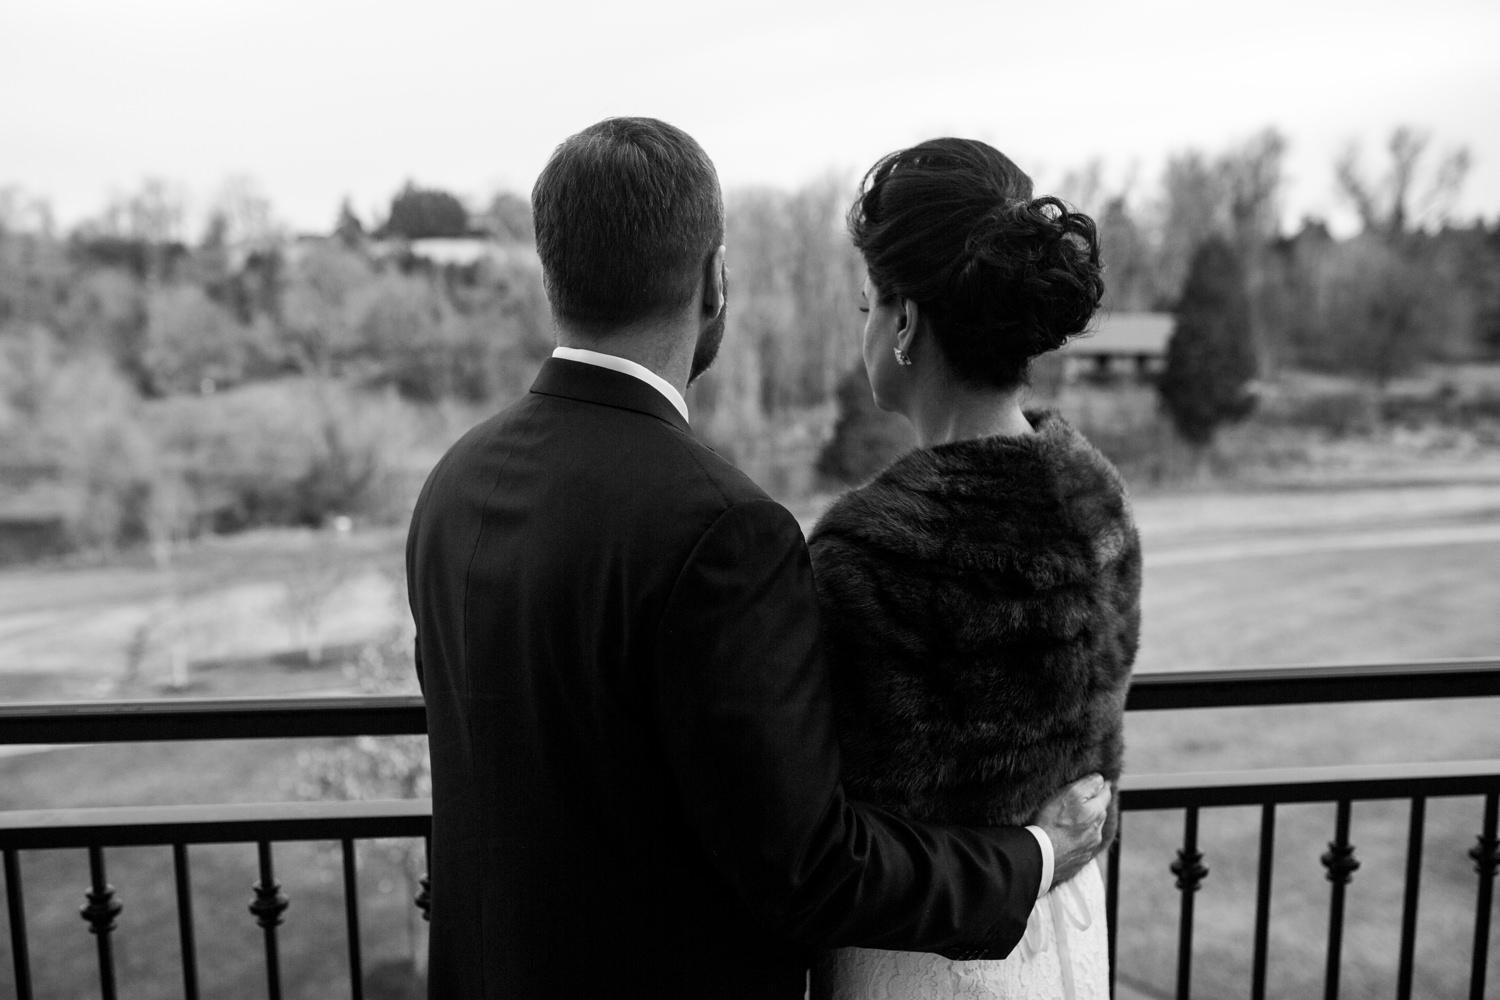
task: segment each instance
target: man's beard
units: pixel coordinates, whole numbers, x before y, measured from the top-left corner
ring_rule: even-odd
[[[688,382],[689,387],[705,372],[709,369],[716,358],[725,332],[727,309],[727,272],[722,272],[721,277],[725,297],[717,316],[702,332],[698,338],[692,360]]]

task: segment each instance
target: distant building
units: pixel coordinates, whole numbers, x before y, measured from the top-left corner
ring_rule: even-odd
[[[412,240],[393,240],[377,241],[371,245],[371,253],[377,260],[408,253],[411,257],[429,261],[440,266],[466,267],[485,261],[498,265],[539,269],[540,265],[535,248],[529,244],[512,242],[506,243],[482,236],[453,238],[435,237]]]
[[[1084,380],[1095,382],[1148,383],[1164,370],[1167,344],[1174,329],[1174,316],[1165,313],[1113,312],[1101,314],[1094,331],[1071,341],[1063,349],[1043,355],[1033,362],[1028,379],[1032,396],[1038,403],[1055,404],[1064,393],[1067,385]]]
[[[428,237],[410,240],[406,247],[413,256],[426,259],[440,265],[469,266],[483,259],[494,259],[500,250],[494,242],[485,238],[469,237]]]
[[[1103,314],[1095,332],[1075,339],[1058,352],[1063,362],[1063,377],[1070,381],[1079,377],[1130,377],[1149,379],[1159,374],[1165,366],[1167,346],[1175,326],[1175,319],[1170,313],[1115,312]]]
[[[57,482],[57,469],[51,464],[19,460],[0,451],[0,566],[24,563],[62,554],[72,548],[67,516],[76,506]]]

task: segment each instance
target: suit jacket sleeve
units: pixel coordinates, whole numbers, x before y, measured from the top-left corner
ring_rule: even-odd
[[[818,610],[809,561],[799,526],[787,511],[767,499],[734,504],[704,533],[680,573],[660,624],[655,701],[656,721],[685,809],[706,851],[747,903],[790,936],[816,946],[856,945],[942,952],[956,958],[1003,958],[1019,941],[1039,891],[1041,849],[1025,829],[961,829],[915,823],[846,799],[839,783],[839,757],[818,630]]]

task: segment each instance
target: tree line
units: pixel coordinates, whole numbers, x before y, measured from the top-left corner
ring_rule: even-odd
[[[336,514],[397,518],[419,475],[460,423],[521,394],[553,342],[525,197],[502,191],[479,209],[442,190],[409,183],[393,194],[383,219],[363,221],[346,200],[323,235],[292,239],[278,227],[269,201],[243,177],[226,183],[201,233],[189,239],[183,197],[165,182],[149,181],[68,232],[58,232],[44,203],[0,190],[0,465],[11,488],[63,512],[71,539],[83,547],[152,542],[159,551],[192,534],[279,523],[316,524]],[[1373,167],[1353,148],[1332,167],[1333,180],[1360,219],[1360,233],[1339,239],[1315,218],[1281,231],[1284,140],[1270,129],[1213,156],[1193,149],[1171,157],[1152,191],[1109,190],[1098,163],[1062,178],[1060,194],[1097,218],[1102,232],[1109,310],[1181,311],[1175,366],[1162,385],[1206,385],[1201,366],[1233,356],[1239,385],[1292,368],[1354,374],[1378,386],[1426,361],[1500,358],[1500,221],[1456,226],[1447,217],[1469,164],[1465,153],[1437,157],[1424,134],[1407,128],[1396,132]],[[692,391],[690,402],[699,431],[738,458],[834,424],[836,414],[859,408],[857,300],[864,270],[842,227],[854,184],[830,176],[796,190],[744,189],[726,195],[731,292],[730,327],[719,365]],[[466,239],[479,249],[461,263],[442,263],[421,251],[432,238]],[[1226,404],[1178,425],[1190,437],[1245,407],[1232,390]],[[1193,273],[1216,274],[1230,287],[1195,305]],[[852,425],[830,447],[867,447]]]

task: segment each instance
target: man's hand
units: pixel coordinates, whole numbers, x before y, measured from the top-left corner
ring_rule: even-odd
[[[1109,785],[1096,772],[1068,786],[1041,809],[1034,822],[1047,834],[1054,848],[1054,887],[1072,878],[1095,854],[1101,842],[1101,833],[1112,795]]]

